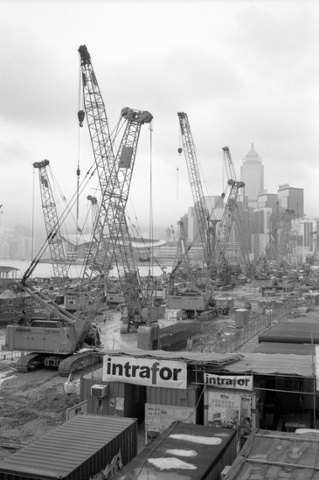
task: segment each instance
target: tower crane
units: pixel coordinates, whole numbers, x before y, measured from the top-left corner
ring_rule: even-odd
[[[44,160],[40,162],[34,162],[32,167],[38,169],[39,177],[41,199],[47,236],[47,240],[49,244],[50,253],[54,277],[66,278],[68,273],[68,266],[66,261],[62,238],[60,230],[59,219],[50,179],[48,174],[49,160]]]

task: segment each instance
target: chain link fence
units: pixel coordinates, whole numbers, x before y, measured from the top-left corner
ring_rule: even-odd
[[[236,329],[236,332],[222,339],[214,345],[213,350],[217,353],[231,353],[236,351],[254,337],[268,328],[273,324],[286,320],[291,315],[293,310],[298,306],[297,299],[292,299],[287,301],[282,305],[275,308],[269,309],[264,312],[259,314],[251,311],[247,325]]]

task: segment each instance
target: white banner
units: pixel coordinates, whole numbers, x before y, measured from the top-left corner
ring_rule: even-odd
[[[253,376],[228,376],[218,375],[206,373],[205,376],[205,381],[206,385],[217,388],[230,389],[247,390],[252,391],[253,387]]]
[[[158,387],[171,388],[186,389],[187,383],[187,367],[185,362],[169,361],[145,358],[138,358],[122,356],[105,356],[103,360],[103,381],[110,382],[119,382]]]

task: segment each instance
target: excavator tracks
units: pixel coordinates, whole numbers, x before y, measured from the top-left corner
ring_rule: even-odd
[[[64,377],[68,377],[70,374],[75,372],[79,370],[82,370],[88,367],[101,361],[103,357],[95,351],[84,351],[86,352],[76,353],[68,357],[60,362],[58,370],[60,376]]]
[[[16,365],[16,368],[19,373],[26,373],[37,368],[38,367],[43,364],[43,361],[42,354],[36,353],[29,353],[19,358],[19,359]]]

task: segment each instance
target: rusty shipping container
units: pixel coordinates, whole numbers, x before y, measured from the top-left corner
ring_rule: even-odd
[[[50,480],[54,479],[69,480],[88,479],[106,467],[120,451],[123,465],[131,461],[137,454],[137,420],[125,418],[90,415],[78,415],[71,420],[58,427],[41,439],[23,448],[16,453],[4,459],[0,464],[0,480]]]
[[[87,401],[87,411],[92,414],[99,415],[117,415],[121,417],[127,417],[140,419],[144,418],[144,408],[146,391],[146,387],[137,385],[118,382],[106,382],[102,381],[102,368],[84,376],[81,380],[80,391],[80,401]],[[106,387],[104,391],[101,388],[101,393],[98,392],[98,388],[91,388],[98,385]]]
[[[235,430],[214,428],[197,425],[189,425],[177,422],[168,429],[139,453],[124,469],[113,476],[111,480],[130,480],[134,478],[164,480],[171,479],[204,480],[220,480],[221,473],[226,466],[231,466],[237,455],[237,436]]]

